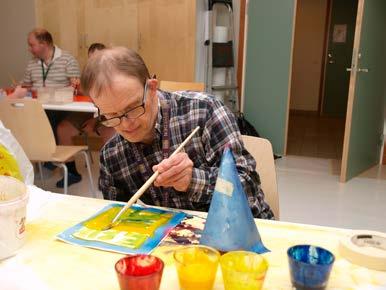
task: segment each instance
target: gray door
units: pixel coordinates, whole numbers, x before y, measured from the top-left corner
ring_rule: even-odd
[[[275,153],[282,154],[285,152],[285,147],[288,115],[288,100],[290,79],[293,29],[294,25],[294,15],[296,0],[250,0],[247,10],[248,16],[247,28],[246,59],[245,63],[246,67],[245,75],[244,98],[244,111],[246,119],[252,123],[262,137],[269,139],[272,144]]]
[[[386,35],[385,31],[386,23],[386,0],[359,0],[358,5],[357,28],[355,34],[354,46],[351,72],[350,87],[347,112],[345,134],[342,162],[341,181],[344,182],[374,165],[378,163],[380,156],[380,151],[382,144],[384,113],[386,66]]]
[[[331,7],[328,41],[328,47],[326,61],[326,72],[325,76],[323,102],[321,110],[323,115],[342,117],[346,115],[350,76],[346,69],[351,63],[356,21],[358,0],[332,0]]]

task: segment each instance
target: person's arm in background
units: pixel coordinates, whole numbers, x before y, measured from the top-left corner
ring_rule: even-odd
[[[74,57],[71,56],[66,66],[66,75],[68,78],[72,87],[77,90],[79,88],[80,80],[80,70],[79,65],[77,61]]]
[[[76,96],[80,94],[81,94],[79,90],[80,86],[80,79],[78,78],[70,78],[70,84],[74,89],[74,96]]]
[[[80,84],[80,79],[75,77],[74,78],[70,78],[70,85],[75,88],[78,88]]]

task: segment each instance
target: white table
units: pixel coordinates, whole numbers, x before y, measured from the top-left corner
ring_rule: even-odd
[[[89,102],[70,102],[72,103],[58,104],[54,104],[46,103],[42,104],[42,105],[45,110],[66,111],[79,112],[92,113],[96,113],[97,109],[93,103]]]
[[[29,186],[30,201],[29,199],[26,229],[27,237],[26,243],[15,256],[0,262],[0,290],[28,290],[32,289],[47,290],[66,290],[70,289],[83,290],[118,290],[119,288],[114,269],[114,263],[124,255],[66,244],[55,239],[56,235],[71,226],[89,217],[110,202],[105,200],[49,193],[34,186]],[[264,255],[268,261],[269,267],[263,289],[277,290],[292,289],[290,281],[286,251],[288,247],[296,244],[305,243],[315,244],[327,248],[335,254],[336,258],[330,279],[328,289],[371,289],[375,290],[386,289],[386,272],[375,271],[352,264],[340,256],[337,247],[340,239],[352,232],[350,230],[265,220],[255,220],[265,245],[272,251]],[[179,287],[170,247],[161,247],[156,248],[154,254],[161,257],[165,261],[165,266],[160,290],[177,290]],[[224,290],[220,269],[219,270],[213,290]]]

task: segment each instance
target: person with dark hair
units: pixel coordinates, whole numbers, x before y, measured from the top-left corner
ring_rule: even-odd
[[[99,186],[105,199],[128,201],[133,195],[150,177],[158,169],[159,175],[152,186],[142,195],[141,200],[147,204],[193,210],[208,211],[214,190],[222,154],[227,145],[231,148],[234,155],[239,176],[245,191],[252,212],[255,217],[271,219],[273,214],[269,206],[264,200],[264,194],[261,188],[259,176],[255,170],[256,162],[244,147],[235,117],[231,111],[219,101],[210,95],[189,91],[181,91],[173,93],[157,90],[158,80],[151,77],[143,60],[135,51],[121,47],[103,50],[89,59],[81,77],[81,86],[85,93],[91,96],[98,109],[101,124],[115,129],[117,134],[105,144],[101,152]],[[184,148],[184,152],[169,156],[197,126],[201,128]]]
[[[97,120],[88,114],[82,114],[87,118],[83,118],[81,123],[76,124],[69,118],[65,118],[58,124],[57,129],[57,133],[59,144],[64,145],[73,145],[73,137],[79,135],[83,133],[90,135],[95,134],[96,130],[102,139],[103,144],[107,142],[115,133],[114,129],[101,126],[97,129]],[[94,43],[89,46],[88,52],[89,59],[93,54],[106,48],[105,44],[99,43]],[[69,176],[69,180],[76,181],[80,175],[72,165],[71,167],[73,170]],[[62,183],[60,180],[57,184],[58,187],[62,187]]]
[[[95,51],[99,51],[104,49],[107,47],[104,44],[100,43],[94,43],[90,45],[88,49],[88,57],[92,56],[92,55]]]
[[[89,118],[83,122],[80,126],[75,126],[69,119],[65,119],[59,123],[57,133],[58,133],[58,137],[62,145],[72,145],[72,138],[78,135],[83,132],[90,135],[97,131],[99,132],[97,133],[101,136],[103,144],[107,142],[115,133],[115,132],[112,128],[108,128],[104,126],[100,126],[97,130],[97,123],[95,118]],[[95,53],[102,50],[106,48],[105,44],[99,43],[94,43],[89,46],[88,52],[88,58],[92,57]]]

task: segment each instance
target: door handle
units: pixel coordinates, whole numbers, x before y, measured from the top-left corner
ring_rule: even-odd
[[[363,69],[359,68],[358,67],[357,72],[364,72],[368,73],[370,71],[366,68]],[[352,68],[346,68],[346,71],[351,72],[352,70]]]

